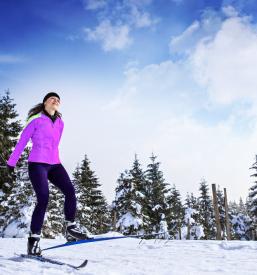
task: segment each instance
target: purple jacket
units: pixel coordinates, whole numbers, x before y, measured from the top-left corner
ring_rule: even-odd
[[[29,156],[28,161],[35,162],[41,162],[50,164],[54,164],[61,163],[59,157],[59,151],[58,147],[63,130],[64,126],[63,120],[60,118],[58,116],[54,122],[48,116],[43,113],[38,113],[30,118],[27,123],[22,132],[19,140],[7,163],[7,164],[11,166],[15,166],[20,156],[27,144],[31,137],[33,145]]]

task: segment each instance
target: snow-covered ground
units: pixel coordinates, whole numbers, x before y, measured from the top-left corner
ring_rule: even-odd
[[[54,265],[21,258],[15,254],[26,253],[26,239],[22,238],[0,238],[0,274],[44,274],[48,275],[67,274],[110,275],[126,274],[147,275],[155,274],[160,275],[164,274],[169,275],[183,274],[184,275],[218,274],[242,275],[251,274],[257,274],[257,242],[248,241],[185,241],[145,240],[139,244],[139,240],[130,238],[84,244],[45,251],[44,255],[59,260],[69,263],[80,264],[86,257],[89,261],[88,264],[84,269],[76,270],[63,266],[58,266]],[[62,243],[62,240],[41,239],[41,249]]]

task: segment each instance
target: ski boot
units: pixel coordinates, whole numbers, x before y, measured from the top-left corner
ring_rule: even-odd
[[[30,255],[38,256],[42,256],[41,253],[42,252],[39,245],[40,239],[40,235],[36,234],[34,234],[30,233],[28,238],[27,247],[27,254]]]
[[[91,237],[89,232],[86,229],[84,232],[77,227],[75,222],[72,222],[66,221],[65,237],[66,237],[67,242],[71,242],[81,240],[89,239],[93,239],[93,237]]]

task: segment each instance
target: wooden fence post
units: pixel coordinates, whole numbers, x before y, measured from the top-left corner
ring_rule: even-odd
[[[215,216],[216,225],[217,229],[217,233],[216,238],[217,240],[221,240],[222,239],[221,236],[221,230],[220,217],[219,212],[217,199],[216,186],[215,184],[212,184],[213,201]]]
[[[186,239],[189,240],[190,240],[191,231],[190,233],[191,229],[190,221],[188,218],[187,229],[187,234]]]

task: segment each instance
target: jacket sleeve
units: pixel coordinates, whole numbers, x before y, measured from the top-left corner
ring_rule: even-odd
[[[7,164],[11,166],[15,166],[28,142],[32,135],[35,129],[35,123],[36,119],[35,119],[31,121],[25,126],[25,127],[22,132],[18,142],[15,147],[7,162]]]

